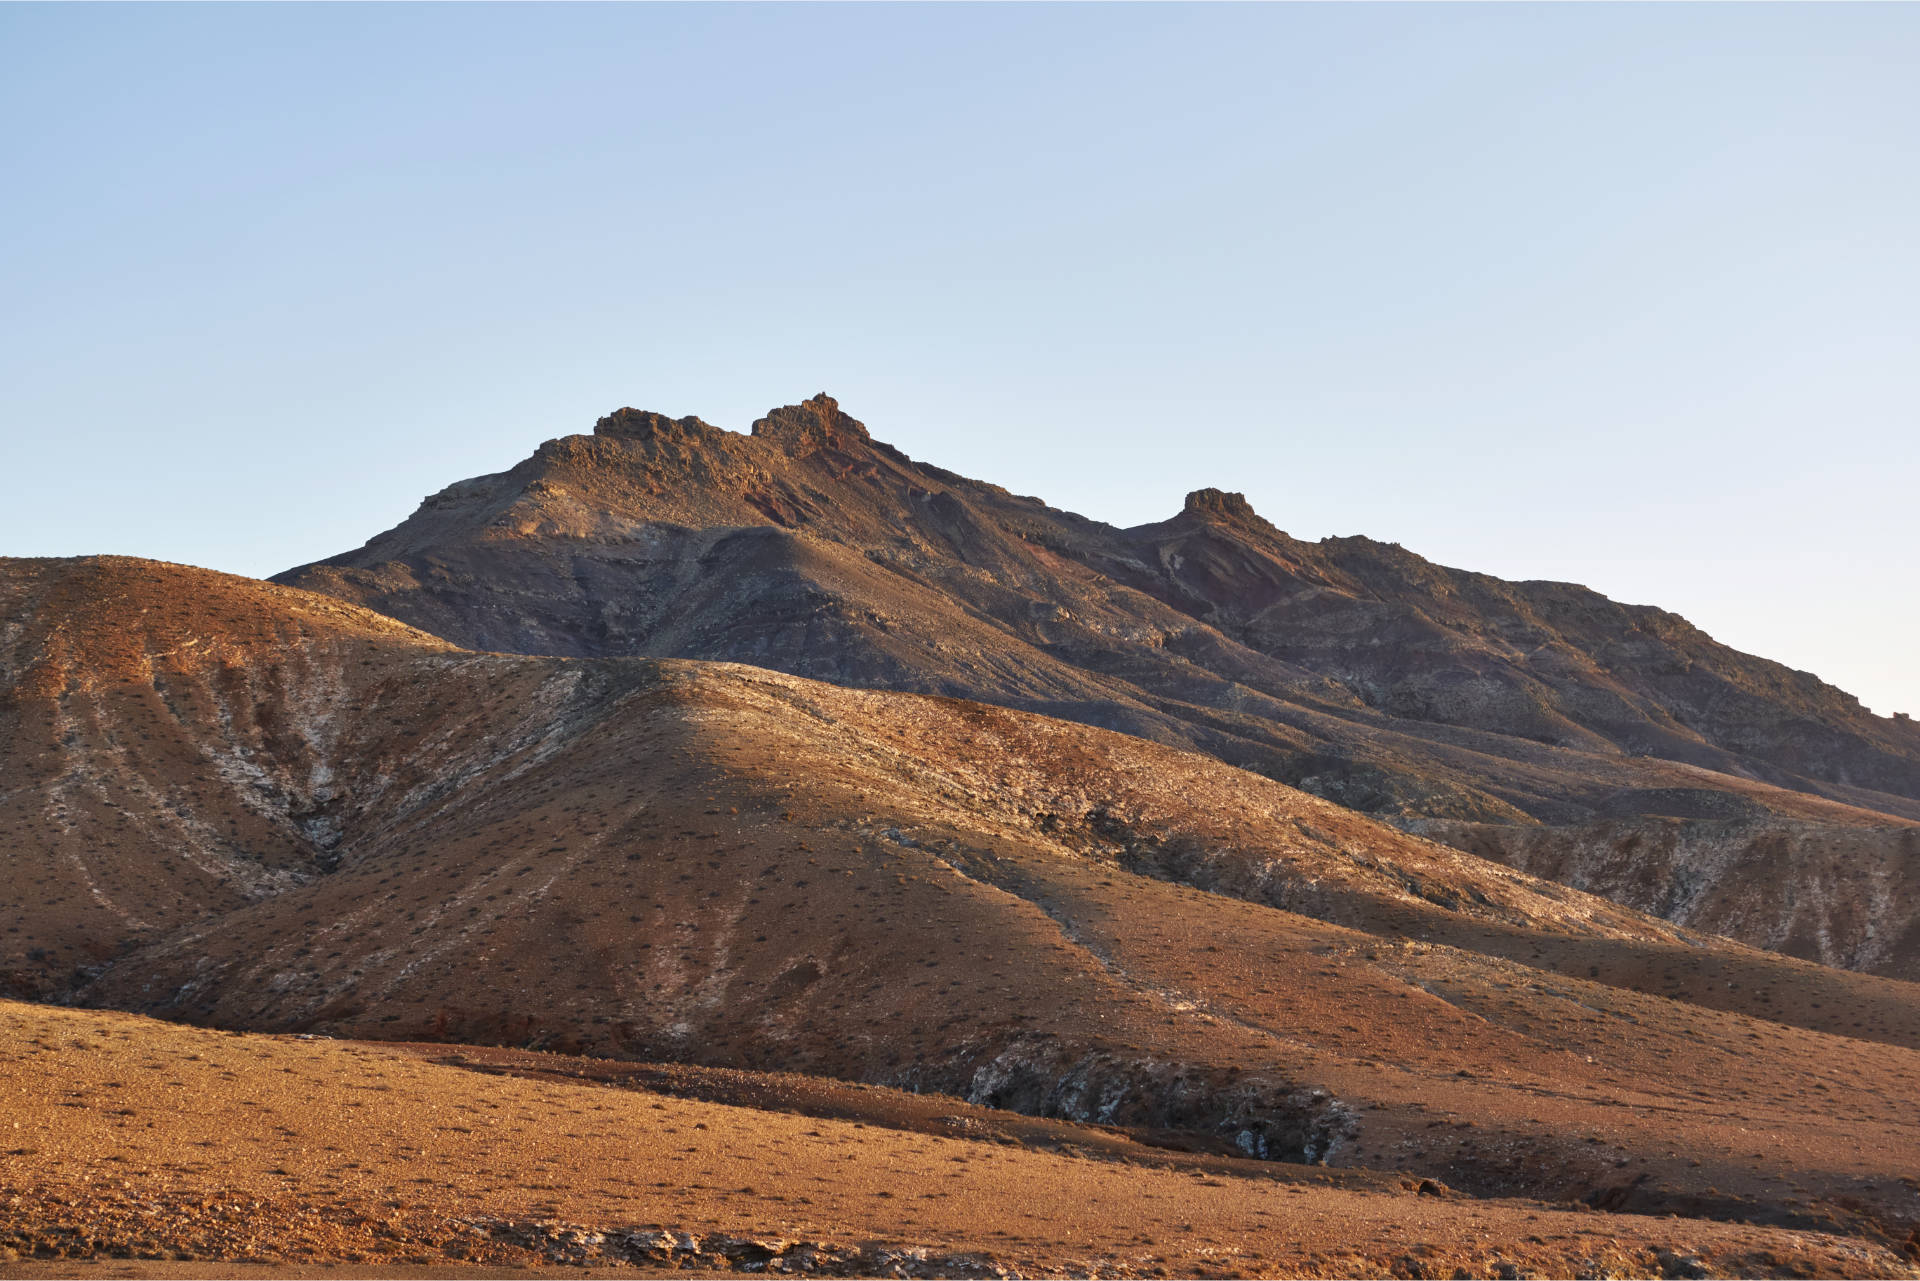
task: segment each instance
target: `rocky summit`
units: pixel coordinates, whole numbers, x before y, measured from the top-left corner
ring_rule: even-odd
[[[1436,565],[1401,547],[1362,537],[1294,540],[1234,492],[1197,490],[1169,520],[1124,530],[907,458],[824,395],[770,412],[743,435],[688,418],[621,408],[585,434],[549,440],[511,470],[452,484],[363,548],[286,572],[277,581],[342,598],[471,650],[582,658],[629,656],[733,661],[849,687],[946,695],[1044,714],[1193,750],[1419,833],[1692,926],[1825,963],[1920,978],[1920,727],[1876,715],[1815,676],[1728,648],[1665,610],[1620,604],[1576,584],[1510,581]]]

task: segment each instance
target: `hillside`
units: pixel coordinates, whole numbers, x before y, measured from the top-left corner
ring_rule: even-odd
[[[1899,1251],[1920,1222],[1920,1198],[1901,1178],[1920,1129],[1920,987],[1758,952],[1484,861],[1198,753],[1052,718],[955,699],[843,688],[729,663],[474,654],[322,596],[173,565],[4,561],[7,789],[0,818],[13,904],[0,960],[18,994],[252,1031],[501,1045],[883,1085],[1041,1117],[1121,1127],[1165,1145],[1331,1167],[1388,1169],[1475,1197],[1517,1197],[1833,1233]]]
[[[1721,646],[1677,616],[1560,583],[1514,583],[1434,565],[1396,546],[1361,538],[1292,540],[1234,494],[1202,489],[1169,521],[1120,530],[906,458],[824,396],[773,411],[746,434],[627,408],[600,420],[593,435],[552,439],[512,470],[451,485],[362,549],[283,574],[280,581],[343,597],[472,649],[578,657],[645,656],[737,661],[848,686],[943,694],[1035,711],[1189,748],[1363,811],[1612,893],[1610,864],[1641,850],[1631,903],[1820,961],[1914,977],[1914,941],[1902,932],[1916,892],[1912,839],[1920,813],[1920,728],[1876,715],[1815,677]],[[1783,823],[1811,842],[1812,856],[1788,862],[1780,900],[1729,913],[1713,905],[1772,859]],[[1814,875],[1829,835],[1891,870],[1872,894]]]

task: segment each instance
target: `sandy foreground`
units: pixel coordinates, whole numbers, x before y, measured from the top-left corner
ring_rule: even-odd
[[[1167,1151],[1116,1133],[858,1086],[823,1086],[818,1098],[765,1088],[762,1108],[687,1098],[688,1082],[660,1069],[653,1089],[544,1071],[549,1056],[215,1032],[118,1014],[0,1002],[0,1276],[487,1275],[593,1267],[647,1275],[744,1271],[871,1275],[1339,1276],[1920,1275],[1886,1248],[1822,1233],[1594,1212],[1515,1200],[1479,1200],[1388,1173],[1330,1170]]]

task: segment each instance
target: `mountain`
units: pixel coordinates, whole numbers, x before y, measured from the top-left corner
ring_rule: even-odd
[[[1480,859],[1190,750],[1020,710],[945,697],[848,688],[733,663],[475,653],[327,596],[177,566],[109,559],[0,562],[0,717],[7,783],[0,804],[10,908],[0,918],[0,962],[16,995],[256,1032],[496,1045],[874,1085],[1113,1130],[1135,1143],[1339,1169],[1395,1170],[1439,1195],[1583,1202],[1593,1209],[1819,1232],[1879,1253],[1920,1250],[1920,1207],[1901,1175],[1920,1136],[1920,986],[1748,949]]]
[[[736,661],[847,686],[949,695],[1047,714],[1188,748],[1449,842],[1614,895],[1639,908],[1830,964],[1920,978],[1920,939],[1909,928],[1920,878],[1920,730],[1903,718],[1880,718],[1818,678],[1724,647],[1670,612],[1619,604],[1575,584],[1506,581],[1435,565],[1397,546],[1363,538],[1291,539],[1230,492],[1198,490],[1169,521],[1117,529],[907,458],[823,396],[773,411],[746,434],[627,408],[601,419],[592,435],[549,440],[512,470],[451,485],[362,549],[287,572],[278,581],[344,598],[471,649],[575,657],[644,656]],[[1864,870],[1835,875],[1836,848]]]

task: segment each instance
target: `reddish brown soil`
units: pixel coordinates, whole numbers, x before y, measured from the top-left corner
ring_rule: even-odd
[[[1188,1160],[1095,1131],[1078,1150],[1060,1125],[1039,1145],[1017,1137],[1030,1122],[1003,1116],[1004,1132],[959,1138],[925,1132],[930,1101],[879,1091],[843,1091],[837,1120],[550,1076],[524,1054],[512,1062],[529,1075],[478,1073],[393,1046],[204,1032],[127,1016],[0,1003],[0,1057],[9,1094],[0,1217],[1,1274],[180,1275],[235,1274],[234,1264],[346,1265],[353,1274],[432,1265],[470,1275],[491,1266],[639,1264],[644,1273],[727,1269],[772,1259],[825,1271],[1138,1275],[1590,1275],[1733,1274],[1912,1275],[1895,1253],[1829,1234],[1601,1213],[1518,1201],[1421,1194],[1401,1180],[1244,1161]]]

